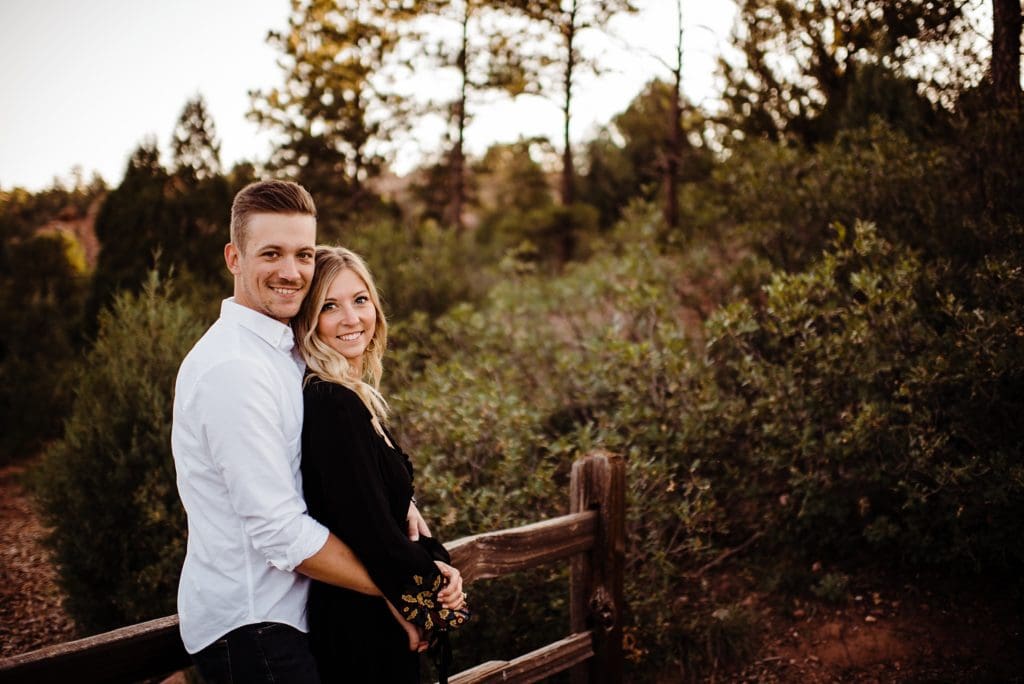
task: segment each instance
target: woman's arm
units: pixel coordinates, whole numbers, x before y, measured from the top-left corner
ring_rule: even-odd
[[[303,475],[306,498],[311,514],[327,527],[355,553],[382,594],[410,620],[427,627],[438,618],[436,612],[442,608],[457,610],[462,604],[461,578],[454,568],[437,566],[426,548],[408,538],[406,528],[394,517],[381,468],[378,435],[374,432],[368,412],[357,395],[342,386],[318,383],[306,390],[303,438]]]
[[[417,541],[421,534],[428,537],[432,536],[428,526],[418,509],[414,500],[410,500],[406,521],[408,529],[407,534],[409,539],[413,541]]]

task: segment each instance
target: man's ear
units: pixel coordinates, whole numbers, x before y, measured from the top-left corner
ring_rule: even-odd
[[[237,276],[240,272],[239,264],[240,254],[236,246],[232,242],[228,242],[224,248],[224,256],[227,267],[230,272]]]

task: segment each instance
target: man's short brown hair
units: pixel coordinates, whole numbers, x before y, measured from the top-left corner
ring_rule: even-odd
[[[281,180],[265,180],[249,184],[236,194],[231,209],[230,236],[231,241],[240,252],[244,252],[249,216],[259,213],[309,215],[316,218],[317,214],[314,202],[309,192],[298,183]]]

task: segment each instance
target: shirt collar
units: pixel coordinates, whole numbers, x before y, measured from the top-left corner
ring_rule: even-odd
[[[220,316],[228,321],[241,325],[269,343],[273,347],[285,352],[291,352],[294,346],[294,335],[290,326],[245,306],[238,304],[233,297],[223,299]]]

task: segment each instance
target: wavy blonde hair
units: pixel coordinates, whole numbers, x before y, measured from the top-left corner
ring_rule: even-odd
[[[375,430],[386,439],[382,425],[386,422],[389,408],[379,389],[383,366],[382,360],[387,344],[387,322],[373,278],[363,259],[352,251],[342,247],[317,246],[315,258],[315,271],[309,292],[292,323],[297,345],[311,374],[306,379],[307,384],[313,376],[345,386],[356,393],[370,412]],[[329,289],[335,278],[345,270],[351,270],[364,282],[376,313],[376,321],[374,333],[363,354],[361,373],[341,354],[322,341],[316,334],[319,316]]]

